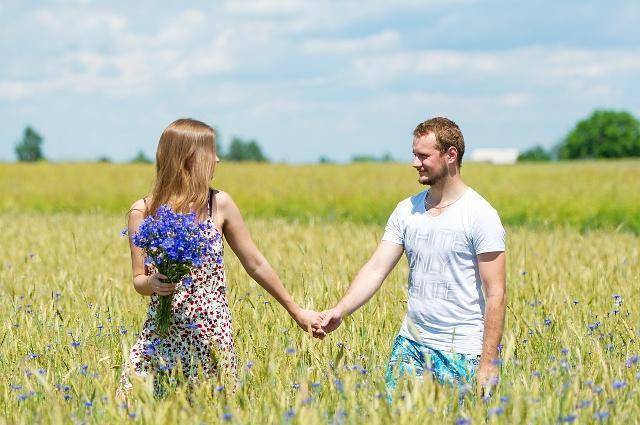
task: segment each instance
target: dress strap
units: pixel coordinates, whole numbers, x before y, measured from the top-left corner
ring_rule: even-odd
[[[214,224],[215,226],[215,216],[214,212],[216,208],[215,193],[215,192],[217,192],[210,188],[209,191],[209,216]]]

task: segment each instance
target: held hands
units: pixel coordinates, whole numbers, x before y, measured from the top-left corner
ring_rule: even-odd
[[[321,340],[325,338],[327,334],[337,329],[342,322],[343,316],[344,315],[341,309],[335,307],[331,309],[323,311],[319,313],[307,310],[302,310],[311,314],[307,317],[311,320],[309,322],[309,328],[303,327],[301,324],[301,327],[311,333],[312,336]]]
[[[294,316],[294,318],[300,327],[314,337],[323,340],[327,334],[337,329],[342,322],[343,316],[344,314],[341,309],[335,307],[331,309],[323,311],[319,313],[312,310],[300,309],[298,311]]]

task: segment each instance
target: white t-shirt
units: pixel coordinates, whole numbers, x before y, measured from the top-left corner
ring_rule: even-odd
[[[426,212],[425,201],[428,189],[399,203],[387,222],[383,240],[403,245],[410,268],[408,282],[408,309],[399,333],[405,337],[432,348],[449,352],[478,355],[482,352],[485,301],[478,267],[477,254],[489,252],[505,251],[505,232],[496,210],[473,189],[467,188],[460,199],[442,211],[440,215],[433,217]]]

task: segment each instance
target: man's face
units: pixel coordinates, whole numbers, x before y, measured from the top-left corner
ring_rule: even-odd
[[[435,135],[431,132],[426,135],[414,137],[413,144],[413,157],[412,166],[419,172],[419,182],[424,185],[433,185],[447,176],[448,170],[446,159],[446,154],[437,149],[437,143]]]

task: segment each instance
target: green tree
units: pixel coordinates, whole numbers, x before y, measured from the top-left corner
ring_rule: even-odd
[[[135,157],[130,161],[133,163],[143,163],[148,164],[153,162],[149,157],[148,158],[144,152],[145,151],[139,150]]]
[[[31,126],[27,126],[24,130],[23,136],[20,142],[15,147],[15,151],[19,161],[24,162],[33,162],[45,159],[42,153],[41,147],[43,139]]]
[[[245,161],[268,162],[268,158],[263,153],[258,143],[254,140],[245,141],[236,137],[231,140],[225,159],[233,161]]]
[[[531,148],[519,154],[518,159],[519,162],[530,161],[550,161],[552,158],[550,153],[545,150],[542,146],[538,145]]]
[[[609,158],[636,157],[640,156],[640,121],[627,112],[622,111],[596,110],[589,118],[579,121],[574,129],[565,137],[558,151],[559,159],[598,158]]]

